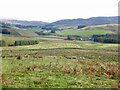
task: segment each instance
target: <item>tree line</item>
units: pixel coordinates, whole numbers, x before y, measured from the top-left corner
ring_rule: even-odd
[[[2,29],[0,29],[0,33],[5,34],[10,34],[10,31],[8,29],[4,28]]]
[[[94,42],[108,43],[120,43],[119,36],[120,38],[120,34],[106,34],[104,35],[93,35],[92,38]]]
[[[14,46],[20,46],[27,45],[31,45],[38,44],[38,41],[34,40],[27,40],[29,41],[23,40],[19,40],[21,41],[15,41]]]
[[[36,40],[22,40],[16,41],[12,44],[9,44],[4,41],[5,40],[0,40],[0,47],[3,46],[17,46],[30,45],[34,45],[40,43]]]

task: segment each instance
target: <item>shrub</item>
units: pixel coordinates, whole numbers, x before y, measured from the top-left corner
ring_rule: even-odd
[[[18,56],[17,59],[21,59],[21,56]]]
[[[27,45],[31,45],[38,44],[38,41],[34,40],[28,40],[30,41],[24,40],[25,41],[22,40],[20,41],[15,41],[14,46],[18,46]]]
[[[2,58],[5,58],[5,56],[2,56]]]

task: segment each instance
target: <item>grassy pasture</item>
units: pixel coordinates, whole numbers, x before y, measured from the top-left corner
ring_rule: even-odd
[[[27,29],[30,31],[35,32],[39,32],[44,30],[40,29],[33,28],[31,29]]]
[[[29,49],[47,49],[62,48],[71,48],[86,49],[108,49],[109,51],[109,48],[114,48],[112,49],[117,50],[118,49],[118,45],[116,44],[108,44],[98,43],[87,41],[80,41],[72,40],[74,41],[64,40],[59,40],[53,39],[49,38],[51,39],[40,39],[39,42],[40,40],[39,44],[35,45],[23,46],[19,46],[15,47],[17,46],[8,47],[4,47],[1,49],[8,50],[19,50],[23,49],[21,50],[26,49],[24,50]]]
[[[67,29],[69,30],[64,30],[56,32],[58,33],[58,34],[67,36],[68,35],[74,35],[86,37],[90,37],[95,34],[104,34],[111,33],[113,31],[103,30],[84,30],[80,29],[82,30],[78,29],[79,30],[75,29]]]

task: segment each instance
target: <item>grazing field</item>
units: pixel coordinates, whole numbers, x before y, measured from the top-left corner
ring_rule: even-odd
[[[28,45],[24,46],[19,46],[15,47],[17,46],[8,47],[4,47],[1,49],[8,50],[19,50],[23,49],[21,50],[26,49],[24,50],[29,49],[49,49],[60,48],[64,48],[62,49],[67,48],[72,48],[75,49],[73,48],[78,49],[87,49],[85,50],[90,49],[94,49],[92,50],[97,49],[108,49],[109,51],[110,48],[114,50],[118,49],[118,44],[107,44],[97,43],[89,41],[80,41],[72,40],[74,41],[64,40],[60,40],[62,39],[58,40],[49,38],[51,39],[43,39],[43,38],[38,41],[40,41],[39,44],[35,45],[31,45],[27,46]]]
[[[27,29],[30,31],[35,32],[39,32],[44,30],[40,29],[32,28],[34,29]]]
[[[84,30],[80,29],[82,30],[78,29],[67,29],[69,30],[64,30],[56,32],[58,33],[58,34],[67,36],[68,35],[74,35],[86,37],[90,37],[95,34],[103,34],[112,33],[112,31],[104,30]]]
[[[2,56],[1,54],[3,72],[1,78],[3,87],[26,88],[116,88],[120,87],[119,83],[120,75],[119,70],[120,68],[118,64],[118,45],[116,44],[104,44],[85,41],[77,41],[57,40],[51,40],[48,39],[44,40],[40,40],[39,44],[37,45],[23,46],[4,47],[0,49],[2,49]]]

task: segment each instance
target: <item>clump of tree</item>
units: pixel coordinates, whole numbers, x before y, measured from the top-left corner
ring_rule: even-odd
[[[4,28],[8,28],[12,25],[11,24],[5,23],[1,23],[3,29]]]
[[[104,35],[93,35],[92,38],[94,42],[108,43],[120,43],[119,36],[120,38],[120,34],[106,34]]]
[[[81,40],[82,37],[75,35],[69,35],[68,37],[67,35],[67,40]]]
[[[44,32],[42,31],[40,32],[34,32],[39,35],[44,35]]]
[[[0,29],[0,33],[5,34],[10,34],[10,30],[9,32],[8,29],[4,28],[2,29]]]
[[[15,27],[22,28],[38,28],[37,26],[29,25],[25,25],[27,26],[23,25],[16,24]]]
[[[50,35],[50,33],[46,33],[43,31],[39,32],[35,32],[36,34],[41,35]]]
[[[56,33],[55,30],[51,30],[51,33]]]
[[[40,27],[44,30],[60,30],[57,26],[51,25],[47,25]]]
[[[79,29],[86,27],[85,25],[80,25],[76,28]]]
[[[19,41],[15,41],[14,46],[18,46],[29,45],[34,45],[40,43],[38,41],[34,40],[27,40],[29,41],[25,40],[21,40]]]
[[[86,41],[90,41],[92,39],[88,37],[83,37],[75,35],[70,35],[68,36],[67,36],[66,40],[77,40]]]

